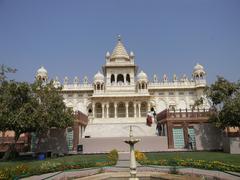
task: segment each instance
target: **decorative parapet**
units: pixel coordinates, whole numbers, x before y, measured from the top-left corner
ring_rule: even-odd
[[[189,81],[181,82],[183,81],[171,82],[149,82],[148,87],[148,89],[160,89],[165,88],[163,89],[179,88],[193,88],[203,86],[203,87],[206,86],[206,80],[204,79],[200,79],[202,80],[194,81]]]
[[[65,84],[64,86],[63,84],[63,89],[61,90],[66,91],[93,91],[93,85],[91,84]]]

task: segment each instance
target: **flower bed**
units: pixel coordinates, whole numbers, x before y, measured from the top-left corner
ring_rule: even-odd
[[[90,160],[90,159],[71,161],[64,161],[58,160],[60,161],[49,160],[45,160],[40,163],[39,162],[35,162],[39,164],[38,166],[32,166],[29,164],[25,163],[14,166],[5,167],[0,169],[0,179],[15,179],[21,177],[25,177],[47,173],[62,171],[73,169],[80,169],[85,168],[96,167],[111,166],[116,164],[118,155],[117,151],[112,151],[108,154],[108,158],[106,160],[96,161],[96,159]]]
[[[179,159],[175,158],[177,159],[159,160],[152,160],[146,159],[142,161],[140,161],[138,162],[144,165],[150,165],[169,166],[176,166],[191,167],[203,169],[213,170],[226,171],[240,172],[240,166],[227,164],[224,163],[219,161],[208,161],[202,160],[184,159]]]

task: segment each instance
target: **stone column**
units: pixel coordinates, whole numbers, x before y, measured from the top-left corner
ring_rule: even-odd
[[[115,78],[115,83],[117,83],[117,74],[114,74]]]
[[[118,103],[114,102],[114,115],[116,119],[117,117],[117,104]]]
[[[106,108],[107,106],[107,110],[106,115],[108,119],[109,117],[109,103],[107,103]]]
[[[93,118],[95,118],[95,104],[93,102],[92,106],[93,110],[92,108],[93,115]]]
[[[148,103],[148,111],[152,110],[150,108],[150,103]]]
[[[138,116],[141,117],[141,103],[139,103],[138,106]]]
[[[104,110],[104,104],[102,104],[102,118],[104,118],[104,113],[105,115]]]
[[[136,113],[137,115],[136,110],[136,103],[134,101],[134,118],[136,118]]]
[[[128,105],[129,107],[128,102],[125,103],[126,111],[126,118],[130,117],[129,116],[128,107]]]

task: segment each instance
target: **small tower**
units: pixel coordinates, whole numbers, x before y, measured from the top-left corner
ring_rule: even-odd
[[[42,66],[40,66],[42,67],[38,69],[36,74],[35,77],[36,80],[40,80],[44,82],[47,82],[48,78],[48,74],[46,69]]]
[[[95,74],[94,79],[94,83],[93,81],[94,87],[94,91],[96,92],[97,90],[97,92],[105,90],[104,89],[104,77],[102,73],[101,74],[99,70],[97,74]]]
[[[146,72],[145,74],[142,70],[137,76],[137,86],[138,92],[146,91],[148,87],[148,78],[146,74]]]
[[[58,77],[56,76],[54,80],[53,79],[53,84],[55,88],[57,88],[61,87],[61,84]]]
[[[194,68],[193,71],[192,75],[195,81],[203,79],[205,79],[206,73],[203,66],[198,63],[197,63]]]
[[[105,56],[106,62],[107,63],[111,62],[110,61],[110,55],[109,51],[107,51]]]

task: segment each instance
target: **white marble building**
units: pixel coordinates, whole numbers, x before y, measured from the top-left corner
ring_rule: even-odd
[[[76,111],[81,111],[89,117],[89,123],[85,130],[81,128],[81,137],[128,137],[129,127],[132,124],[135,128],[134,132],[136,136],[156,136],[156,126],[146,126],[146,114],[153,108],[157,113],[167,108],[174,109],[188,109],[192,107],[196,99],[200,98],[206,85],[206,74],[202,65],[198,64],[193,68],[191,79],[185,75],[178,77],[174,74],[171,78],[163,74],[163,78],[159,78],[155,74],[151,80],[142,70],[139,72],[135,62],[135,57],[133,52],[128,53],[119,37],[116,45],[112,53],[107,52],[105,58],[105,64],[102,68],[102,71],[98,71],[94,77],[93,82],[89,82],[86,76],[81,82],[78,76],[71,81],[66,76],[62,85],[57,77],[54,81],[56,86],[63,86],[62,91],[65,103],[68,107],[72,107]],[[36,78],[48,79],[47,71],[42,67],[37,71]],[[207,103],[203,106],[207,109]]]

